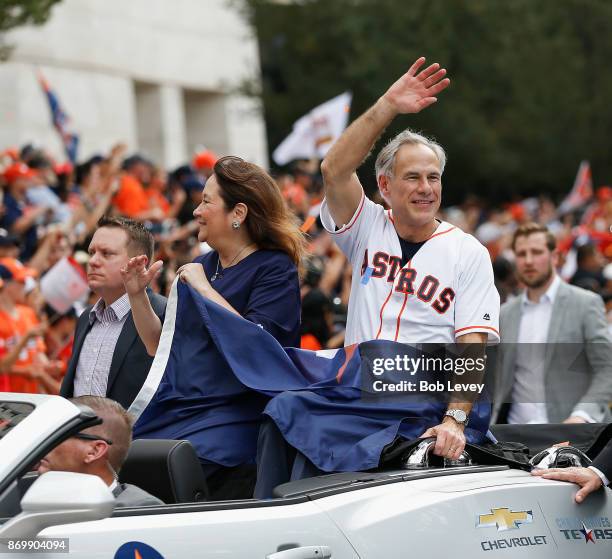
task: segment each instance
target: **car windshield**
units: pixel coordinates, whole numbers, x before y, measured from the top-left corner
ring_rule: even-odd
[[[0,439],[1,439],[26,417],[35,410],[35,406],[29,403],[3,401],[0,404]]]

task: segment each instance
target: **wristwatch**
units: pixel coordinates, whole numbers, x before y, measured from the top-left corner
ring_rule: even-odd
[[[469,421],[467,415],[463,410],[457,409],[448,409],[444,415],[452,417],[457,423],[467,426]]]

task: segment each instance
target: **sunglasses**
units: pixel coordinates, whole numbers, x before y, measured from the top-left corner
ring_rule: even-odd
[[[109,445],[112,445],[113,443],[111,440],[100,436],[88,434],[80,433],[73,435],[73,438],[82,439],[80,440],[96,441],[100,440],[105,442]]]

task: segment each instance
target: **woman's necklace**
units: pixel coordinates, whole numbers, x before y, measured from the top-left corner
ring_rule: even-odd
[[[218,253],[218,260],[215,273],[213,275],[210,280],[212,282],[220,278],[223,278],[223,274],[224,268],[219,269],[220,267],[220,256]],[[245,250],[255,243],[250,243],[241,249],[232,260],[225,268],[226,269],[232,266],[232,265],[237,259],[240,255],[244,253]]]

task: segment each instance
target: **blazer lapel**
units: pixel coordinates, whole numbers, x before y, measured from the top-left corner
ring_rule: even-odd
[[[547,335],[547,343],[559,339],[560,330],[562,326],[566,307],[565,300],[567,296],[567,287],[565,283],[561,281],[553,305],[550,322]]]
[[[507,318],[504,322],[503,341],[506,341],[514,343],[518,341],[518,334],[521,317],[522,301],[522,296],[518,295],[512,303],[512,306],[509,308]]]
[[[116,344],[111,364],[107,386],[107,395],[109,394],[112,386],[117,377],[118,373],[127,353],[137,337],[137,333],[131,312],[130,310]]]
[[[502,388],[502,395],[505,399],[509,396],[514,380],[514,373],[516,357],[519,327],[520,326],[522,303],[522,296],[518,296],[512,304],[508,311],[508,314],[504,322],[501,334],[502,350],[504,358],[501,372],[502,378],[500,379]]]
[[[561,281],[553,304],[551,317],[547,334],[547,339],[545,357],[544,372],[548,371],[554,350],[554,344],[560,340],[560,331],[566,319],[565,317],[567,307],[566,303],[567,293],[567,287],[565,283]]]

